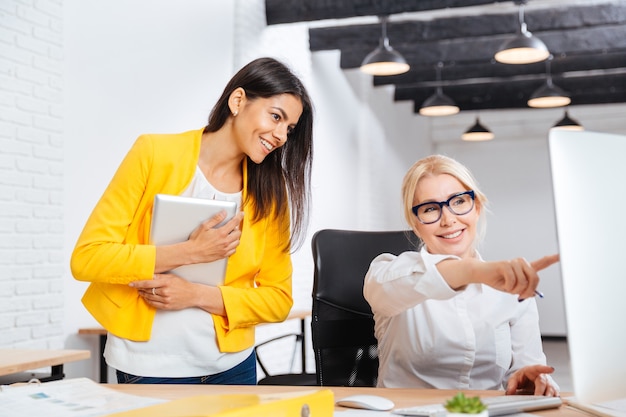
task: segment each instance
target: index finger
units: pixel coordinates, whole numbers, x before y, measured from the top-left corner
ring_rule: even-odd
[[[227,213],[226,210],[222,210],[217,213],[202,223],[205,227],[210,228],[212,228],[221,223],[227,217]]]
[[[542,374],[550,374],[554,372],[554,367],[547,365],[532,365],[524,368],[524,374],[528,379],[533,381]]]
[[[546,268],[557,262],[559,262],[560,258],[560,254],[552,254],[554,255],[549,255],[541,258],[532,262],[531,263],[531,267],[537,272]]]

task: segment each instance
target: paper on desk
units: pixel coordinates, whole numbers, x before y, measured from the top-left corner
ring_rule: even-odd
[[[9,386],[3,386],[0,392],[0,417],[30,416],[63,417],[96,417],[118,412],[165,402],[166,400],[133,395],[119,392],[101,385],[87,378],[74,378],[38,384],[24,384]]]

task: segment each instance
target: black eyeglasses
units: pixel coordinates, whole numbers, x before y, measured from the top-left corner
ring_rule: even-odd
[[[443,207],[447,206],[451,213],[458,215],[464,215],[470,212],[474,207],[475,194],[473,190],[469,190],[464,192],[453,195],[447,201],[437,202],[426,202],[412,207],[412,211],[414,214],[422,224],[429,224],[437,222],[441,218]]]

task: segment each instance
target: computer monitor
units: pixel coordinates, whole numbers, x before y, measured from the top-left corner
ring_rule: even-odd
[[[560,254],[568,339],[574,393],[578,402],[585,404],[596,404],[607,401],[621,399],[626,400],[626,136],[590,132],[552,130],[549,136],[549,148],[559,250]],[[607,413],[611,415],[626,415],[617,413]]]

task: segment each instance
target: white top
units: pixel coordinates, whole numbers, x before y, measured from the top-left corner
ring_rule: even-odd
[[[104,355],[109,365],[118,370],[135,375],[150,377],[188,377],[212,375],[230,369],[243,361],[250,355],[253,348],[234,353],[221,353],[217,345],[212,316],[207,312],[197,307],[176,311],[157,310],[153,324],[151,338],[146,342],[135,342],[108,334]],[[185,196],[223,200],[236,201],[239,209],[241,203],[241,192],[230,194],[219,192],[207,180],[198,167],[190,186],[180,195]]]
[[[501,292],[482,284],[469,284],[465,290],[457,291],[451,289],[434,265],[447,258],[459,259],[452,255],[432,255],[423,248],[420,252],[410,251],[400,255],[382,254],[374,259],[365,278],[364,295],[373,309],[380,365],[378,379],[378,387],[405,387],[478,390],[503,388],[512,372],[524,366],[546,363],[541,341],[537,307],[534,298],[519,302],[517,295]]]

